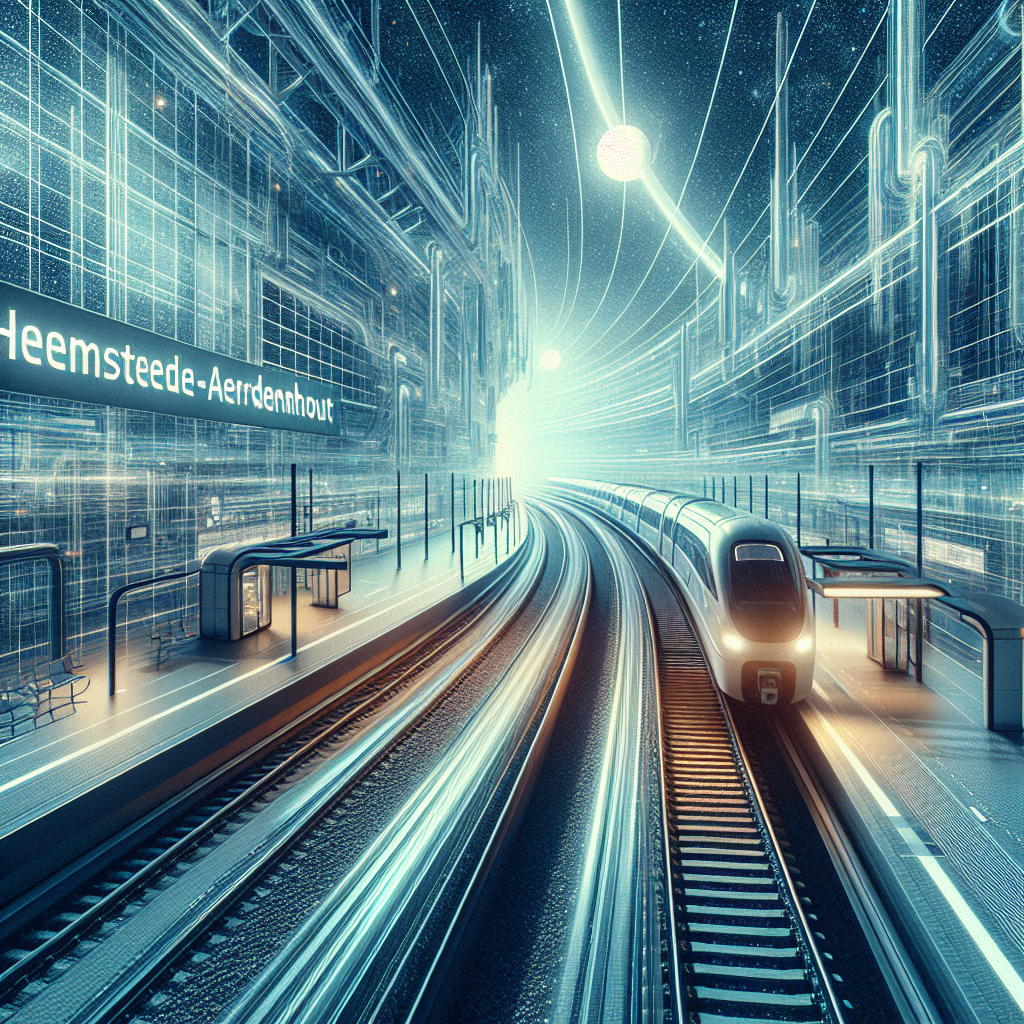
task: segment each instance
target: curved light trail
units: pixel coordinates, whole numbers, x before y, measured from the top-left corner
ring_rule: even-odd
[[[649,167],[640,178],[652,199],[672,226],[709,270],[718,278],[724,278],[724,266],[720,258],[708,248],[705,241],[684,216],[679,212],[654,172]],[[601,77],[593,52],[582,14],[575,0],[564,0],[577,45],[592,92],[608,128],[614,127],[621,123],[619,115]]]

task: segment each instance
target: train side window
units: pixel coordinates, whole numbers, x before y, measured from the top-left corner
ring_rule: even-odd
[[[709,556],[706,545],[695,535],[681,524],[677,524],[676,537],[676,542],[678,546],[693,566],[704,584],[717,600],[717,590],[711,569]]]

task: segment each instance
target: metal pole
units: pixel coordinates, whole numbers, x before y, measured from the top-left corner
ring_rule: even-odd
[[[464,582],[464,561],[463,538],[463,531],[464,523],[459,525],[459,547],[460,569],[460,582]]]
[[[313,470],[311,467],[309,470],[309,532],[313,533]]]
[[[400,570],[402,566],[401,545],[401,474],[400,469],[396,471],[396,526],[397,562],[397,569]]]
[[[769,487],[768,476],[766,473],[765,478],[765,518],[768,519],[769,517]]]
[[[479,530],[475,522],[478,518],[477,511],[477,482],[474,478],[473,485],[473,513],[474,525],[475,547],[475,558],[479,556]]]
[[[127,584],[115,589],[111,595],[108,602],[107,635],[108,675],[108,692],[110,697],[114,697],[116,692],[116,614],[120,598],[137,589],[159,583],[186,578],[199,572],[198,568]],[[55,558],[52,563],[58,566],[62,564]]]
[[[295,567],[290,567],[291,614],[291,657],[295,658],[297,654],[297,571]],[[297,533],[297,466],[293,463],[291,467],[291,536],[295,537]]]
[[[721,496],[721,500],[722,504],[727,504],[726,482],[726,478],[723,474],[722,481]]]
[[[734,507],[738,507],[738,496],[737,498],[738,489],[738,478],[734,474]]]
[[[376,529],[380,531],[380,489],[377,487],[376,494]],[[376,553],[379,554],[380,548],[380,540],[379,536],[376,540]]]
[[[499,560],[498,545],[498,517],[496,513],[492,513],[492,521],[494,541],[495,559],[496,566]]]
[[[752,515],[753,509],[753,490],[752,475],[749,475],[749,511]]]
[[[462,493],[463,515],[464,520],[467,514],[467,490],[465,473],[462,477]]]
[[[452,553],[454,556],[455,548],[455,475],[453,471],[450,476],[450,502],[451,524],[451,531]]]
[[[916,560],[918,578],[923,578],[923,464],[920,460],[916,462],[917,520],[916,524],[917,528]],[[916,600],[915,616],[916,620],[915,639],[915,680],[921,682],[923,678],[923,615],[924,603],[920,598]]]
[[[429,474],[424,472],[424,500],[425,504],[424,511],[424,527],[425,531],[424,538],[424,560],[429,560]]]
[[[796,476],[796,508],[797,546],[801,546],[801,476],[799,471]]]
[[[707,496],[707,478],[706,475],[703,479],[703,496],[706,500]]]
[[[874,549],[874,465],[869,465],[868,470],[868,510],[869,514],[868,533],[868,545],[869,549]]]
[[[923,575],[923,463],[919,460],[916,464],[916,494],[917,498],[916,521],[916,560],[917,574],[920,579]]]
[[[712,479],[712,487],[711,500],[715,501],[717,497],[717,493],[716,489],[717,483],[717,478],[713,476]]]

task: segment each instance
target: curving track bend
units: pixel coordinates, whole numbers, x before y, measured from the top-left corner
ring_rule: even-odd
[[[61,953],[42,973],[8,968],[15,996],[0,1006],[0,1024],[92,1020],[174,1022],[531,1021],[859,1022],[865,1018],[836,991],[829,953],[819,949],[822,923],[807,916],[808,896],[793,883],[793,850],[781,848],[726,702],[715,688],[684,605],[657,558],[613,523],[576,505],[540,502],[532,509],[530,547],[517,578],[405,666],[388,668],[395,685],[374,684],[287,763],[303,766],[292,776],[277,756],[268,780],[246,784],[260,799],[242,807],[235,792],[229,813],[194,836],[168,865],[141,867],[141,877],[116,897],[88,901],[90,920],[73,952],[42,925],[46,954]]]

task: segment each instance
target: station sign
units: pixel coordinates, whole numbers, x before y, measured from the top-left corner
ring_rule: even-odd
[[[106,405],[170,415],[334,436],[340,435],[339,396],[331,386],[275,368],[259,366],[197,348],[8,284],[0,283],[0,389],[78,402]]]

